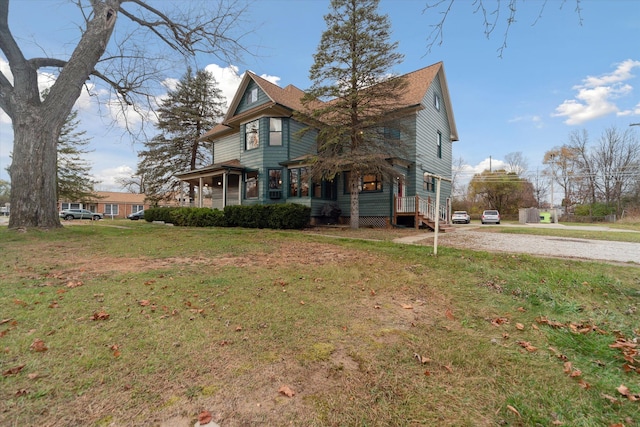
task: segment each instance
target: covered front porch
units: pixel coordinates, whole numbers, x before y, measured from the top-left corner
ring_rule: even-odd
[[[194,198],[183,198],[182,206],[199,207],[205,207],[221,210],[230,205],[240,205],[242,198],[241,184],[244,168],[238,160],[212,165],[208,167],[175,175],[182,181],[182,194],[189,194],[188,186],[194,185]]]

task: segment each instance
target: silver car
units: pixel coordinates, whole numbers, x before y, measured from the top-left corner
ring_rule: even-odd
[[[484,210],[481,217],[481,222],[482,224],[491,223],[500,224],[500,215],[498,211],[499,210]]]
[[[94,213],[88,210],[84,209],[65,209],[60,212],[59,216],[65,220],[82,219],[98,220],[103,219],[103,214],[99,213]]]

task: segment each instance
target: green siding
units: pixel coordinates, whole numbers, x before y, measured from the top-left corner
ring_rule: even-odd
[[[272,101],[269,98],[252,79],[248,84],[246,89],[233,115],[237,115],[261,105]],[[257,101],[252,103],[248,103],[247,93],[250,93],[253,89],[257,89],[258,94]]]
[[[220,163],[228,161],[235,159],[240,159],[241,148],[238,142],[239,136],[236,132],[234,134],[226,136],[222,138],[215,141],[213,146],[214,154],[213,163]]]

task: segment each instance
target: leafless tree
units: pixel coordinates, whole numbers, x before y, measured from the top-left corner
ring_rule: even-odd
[[[432,29],[427,38],[427,54],[437,45],[441,46],[444,40],[444,30],[446,21],[456,3],[462,3],[464,7],[472,7],[474,13],[481,16],[484,35],[489,38],[500,29],[504,31],[501,45],[497,50],[500,58],[507,47],[508,36],[512,26],[517,20],[519,8],[526,0],[478,0],[470,1],[464,0],[460,1],[454,0],[428,0],[422,13],[430,11],[436,12],[439,16],[436,24],[430,25]],[[552,4],[562,8],[567,3],[575,3],[575,11],[581,25],[582,0],[544,0],[535,3],[538,8],[538,15],[531,24],[535,25],[538,20],[542,18],[547,5]]]
[[[505,155],[505,162],[507,166],[506,168],[508,172],[512,172],[521,177],[527,173],[528,169],[528,161],[522,152],[512,152]]]
[[[0,0],[0,50],[9,64],[11,75],[0,74],[0,106],[12,120],[14,135],[13,160],[9,171],[12,183],[10,228],[53,228],[60,227],[56,206],[56,145],[61,128],[88,81],[108,86],[119,102],[135,108],[146,97],[150,97],[150,82],[162,77],[163,57],[155,57],[147,47],[153,44],[155,49],[161,46],[186,58],[201,53],[213,55],[226,63],[236,62],[247,49],[243,46],[246,26],[240,23],[246,11],[246,3],[233,0],[162,2],[152,4],[143,0],[72,0],[78,7],[81,22],[75,47],[69,57],[46,57],[26,58],[9,26],[9,0]],[[38,84],[38,73],[44,69],[55,69],[58,75],[45,100],[41,99]],[[116,25],[123,28],[114,37]]]

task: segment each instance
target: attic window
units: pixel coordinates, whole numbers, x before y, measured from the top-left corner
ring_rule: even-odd
[[[258,89],[256,88],[252,88],[247,94],[247,103],[251,104],[257,102],[258,98]]]
[[[438,94],[435,94],[434,97],[434,106],[437,111],[440,111],[440,98]]]

